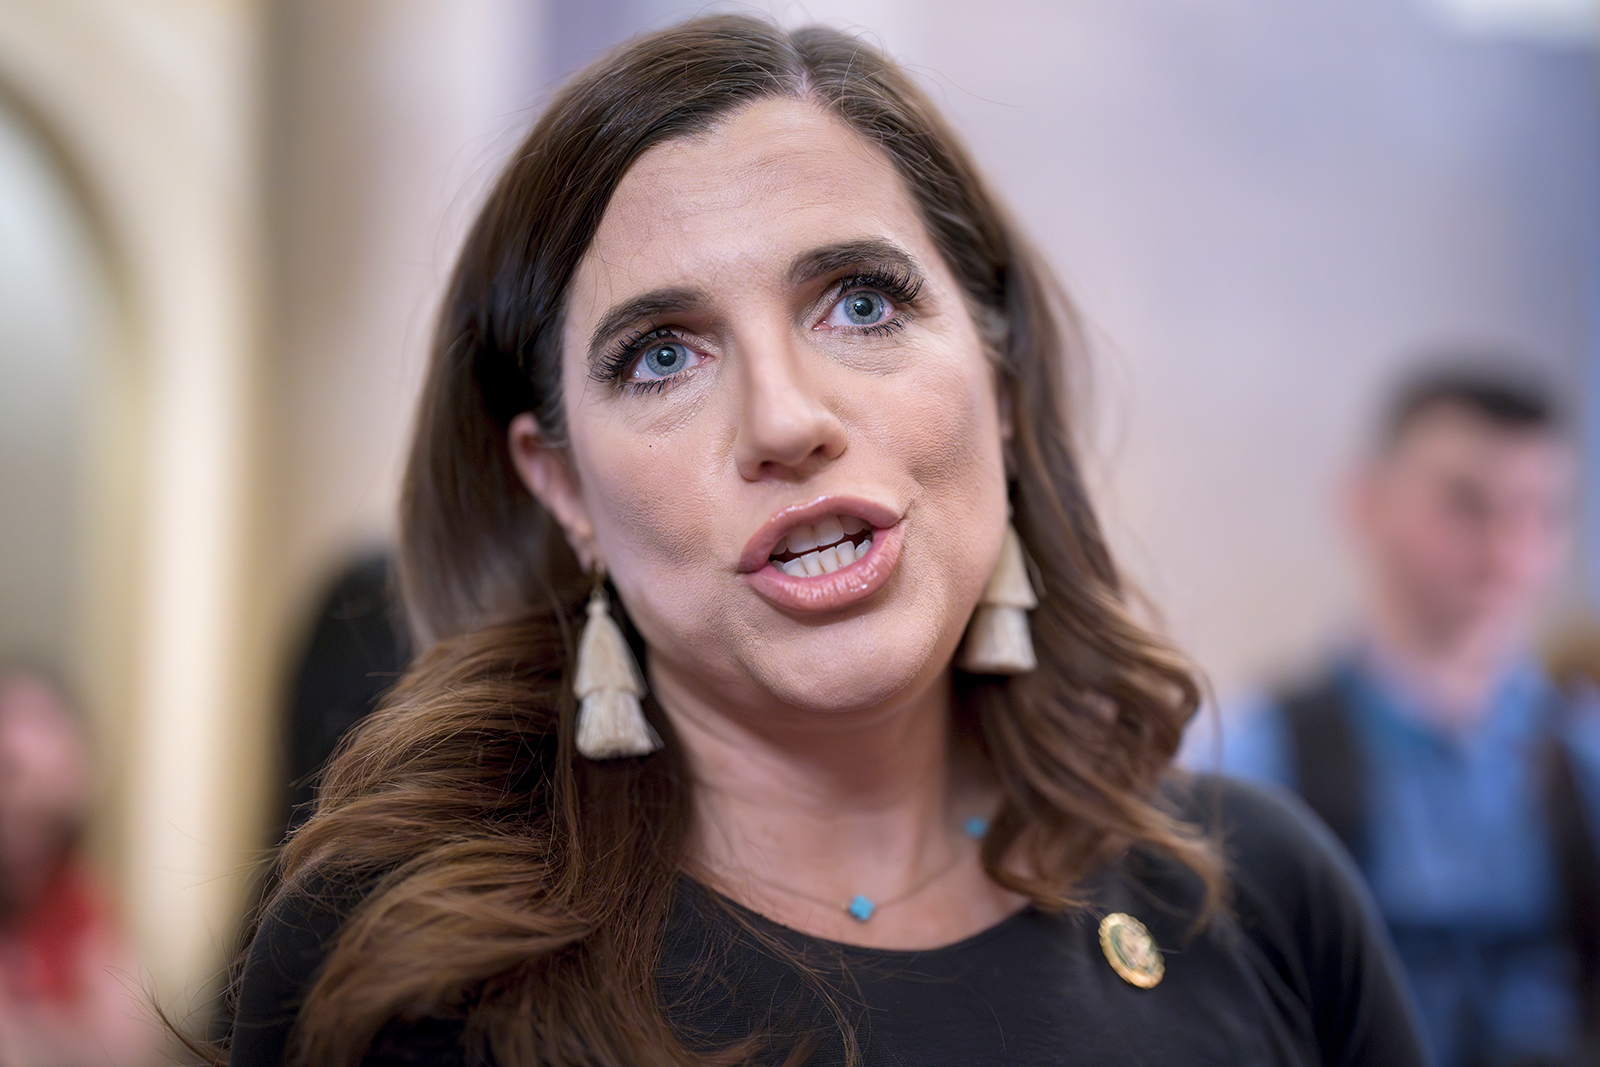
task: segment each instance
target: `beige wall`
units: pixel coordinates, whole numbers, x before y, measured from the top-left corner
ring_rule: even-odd
[[[272,338],[262,386],[274,414],[269,430],[275,469],[271,510],[262,522],[274,541],[274,570],[290,579],[293,620],[307,609],[313,586],[353,548],[390,539],[399,469],[440,291],[464,232],[499,165],[526,125],[540,78],[539,7],[521,0],[376,0],[330,3],[323,0],[284,0],[271,7],[266,173],[271,261]]]

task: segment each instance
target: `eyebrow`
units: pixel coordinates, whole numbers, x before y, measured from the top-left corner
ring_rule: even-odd
[[[825,246],[802,253],[792,261],[788,274],[790,284],[795,285],[826,274],[867,265],[896,267],[920,277],[924,274],[914,256],[894,243],[880,239],[864,239]]]
[[[919,278],[924,274],[914,256],[894,243],[879,239],[862,239],[829,245],[803,252],[792,261],[787,274],[789,285],[797,285],[815,278],[854,267],[873,266],[898,268]],[[636,324],[701,308],[710,303],[709,295],[702,289],[691,287],[669,287],[645,293],[614,306],[604,314],[592,332],[588,348],[588,357],[591,367],[599,362],[604,347],[611,338]]]
[[[592,332],[588,350],[590,365],[598,363],[603,348],[610,338],[637,323],[652,320],[665,315],[680,313],[703,306],[708,302],[707,295],[701,289],[679,287],[654,290],[628,300],[609,309]]]

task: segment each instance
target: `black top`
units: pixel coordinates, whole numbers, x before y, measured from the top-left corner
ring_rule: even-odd
[[[1295,801],[1221,779],[1201,779],[1189,792],[1190,816],[1222,834],[1234,892],[1230,910],[1197,934],[1188,932],[1199,896],[1198,879],[1170,859],[1138,852],[1096,878],[1088,909],[1052,915],[1030,907],[959,943],[922,952],[877,950],[823,941],[771,922],[685,880],[667,924],[659,987],[665,1012],[690,1047],[716,1047],[751,1033],[812,1033],[818,1044],[809,1064],[843,1063],[843,1037],[813,985],[762,941],[769,938],[831,980],[867,1066],[1088,1065],[1414,1067],[1424,1060],[1391,952],[1346,856]],[[269,916],[252,947],[242,984],[231,1063],[236,1067],[277,1067],[297,1001],[307,987],[338,918],[329,912]],[[1126,912],[1145,923],[1164,955],[1165,976],[1153,989],[1139,989],[1116,974],[1099,945],[1099,920],[1109,912]],[[384,1032],[366,1064],[461,1064],[459,1024],[443,1022]]]

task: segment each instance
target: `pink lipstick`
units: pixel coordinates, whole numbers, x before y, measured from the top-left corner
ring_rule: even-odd
[[[745,546],[739,566],[753,589],[775,606],[797,612],[822,612],[841,609],[869,597],[886,583],[897,564],[903,541],[903,527],[899,515],[882,505],[854,498],[830,496],[782,510],[767,521]]]

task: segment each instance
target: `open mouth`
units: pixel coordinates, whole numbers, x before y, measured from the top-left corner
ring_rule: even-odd
[[[832,573],[849,565],[867,554],[872,544],[872,527],[866,522],[853,516],[835,515],[811,524],[798,525],[779,541],[770,554],[770,562],[788,575],[795,577],[813,577]]]

